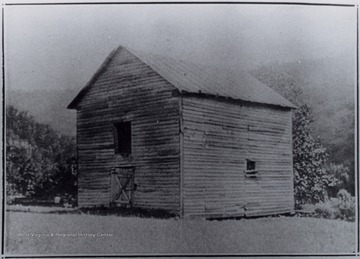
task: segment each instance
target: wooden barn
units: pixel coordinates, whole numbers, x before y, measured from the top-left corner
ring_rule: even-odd
[[[78,202],[80,207],[107,206],[130,206],[153,209],[162,209],[186,217],[198,216],[207,218],[268,215],[293,212],[294,208],[292,156],[292,113],[293,105],[271,89],[245,73],[230,71],[188,63],[166,57],[130,50],[121,46],[110,54],[85,87],[81,90],[67,108],[77,110],[78,180]]]

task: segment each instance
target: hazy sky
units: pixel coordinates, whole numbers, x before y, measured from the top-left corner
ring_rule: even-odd
[[[262,64],[277,62],[297,61],[347,55],[351,60],[355,56],[356,8],[315,6],[247,5],[135,5],[23,6],[7,6],[5,12],[5,47],[7,87],[11,89],[44,89],[81,88],[90,78],[111,50],[122,44],[138,49],[202,63],[251,69]]]

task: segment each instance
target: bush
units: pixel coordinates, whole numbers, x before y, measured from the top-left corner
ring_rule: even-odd
[[[337,218],[344,219],[350,221],[355,221],[355,198],[350,195],[345,189],[343,189],[339,191],[337,195],[337,199],[335,199],[334,207],[337,209],[335,216]]]
[[[335,217],[336,209],[333,207],[331,202],[329,201],[325,202],[321,202],[315,205],[315,214],[317,217],[329,219],[335,219]]]
[[[336,198],[331,198],[325,202],[321,202],[315,205],[315,212],[316,216],[323,218],[332,219],[340,219],[350,221],[355,221],[355,198],[350,195],[346,190],[342,189],[338,193]]]
[[[348,164],[338,164],[330,163],[326,168],[327,174],[330,175],[336,179],[338,180],[333,183],[333,185],[328,185],[328,190],[327,190],[330,197],[335,197],[338,192],[342,189],[348,189],[346,188],[349,184],[350,174],[350,168]]]
[[[6,106],[6,194],[9,196],[25,196],[28,198],[35,198],[52,197],[66,194],[76,196],[77,192],[76,183],[77,183],[76,156],[76,144],[74,138],[60,134],[45,124],[38,123],[32,116],[11,106]]]

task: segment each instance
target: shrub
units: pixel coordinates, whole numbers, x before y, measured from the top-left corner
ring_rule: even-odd
[[[343,189],[339,191],[337,195],[337,199],[334,199],[334,207],[336,208],[336,212],[335,217],[338,218],[350,221],[355,221],[355,199],[344,189]]]
[[[326,168],[327,174],[333,177],[338,180],[332,185],[328,185],[328,193],[330,197],[335,197],[338,192],[342,189],[346,189],[349,183],[350,176],[350,169],[349,165],[345,163],[343,164],[338,164],[330,163]]]
[[[340,219],[350,221],[355,221],[355,198],[350,195],[346,190],[342,189],[338,193],[336,198],[331,198],[325,202],[321,202],[315,205],[315,212],[316,216],[323,218],[332,219]]]
[[[33,198],[46,197],[52,197],[56,195],[63,195],[68,194],[73,196],[77,194],[76,181],[77,183],[76,170],[73,168],[76,163],[76,146],[74,138],[60,134],[45,124],[38,123],[32,116],[11,106],[6,106],[6,194],[9,196],[24,196]]]
[[[336,210],[332,205],[332,204],[329,199],[329,201],[325,202],[321,202],[315,205],[315,213],[317,217],[329,219],[335,219],[335,216]]]

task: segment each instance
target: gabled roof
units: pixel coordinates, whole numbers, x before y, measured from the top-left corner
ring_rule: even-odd
[[[290,108],[297,108],[293,104],[278,94],[273,90],[256,79],[247,73],[242,71],[235,71],[225,70],[214,67],[201,65],[174,59],[169,57],[142,52],[135,50],[125,49],[134,55],[150,67],[162,77],[178,89],[180,93],[199,93],[213,96],[217,96],[250,102],[273,105]],[[124,47],[121,46],[111,53],[89,82],[79,93],[67,108],[75,108],[78,103],[98,77],[106,68],[110,62]]]

